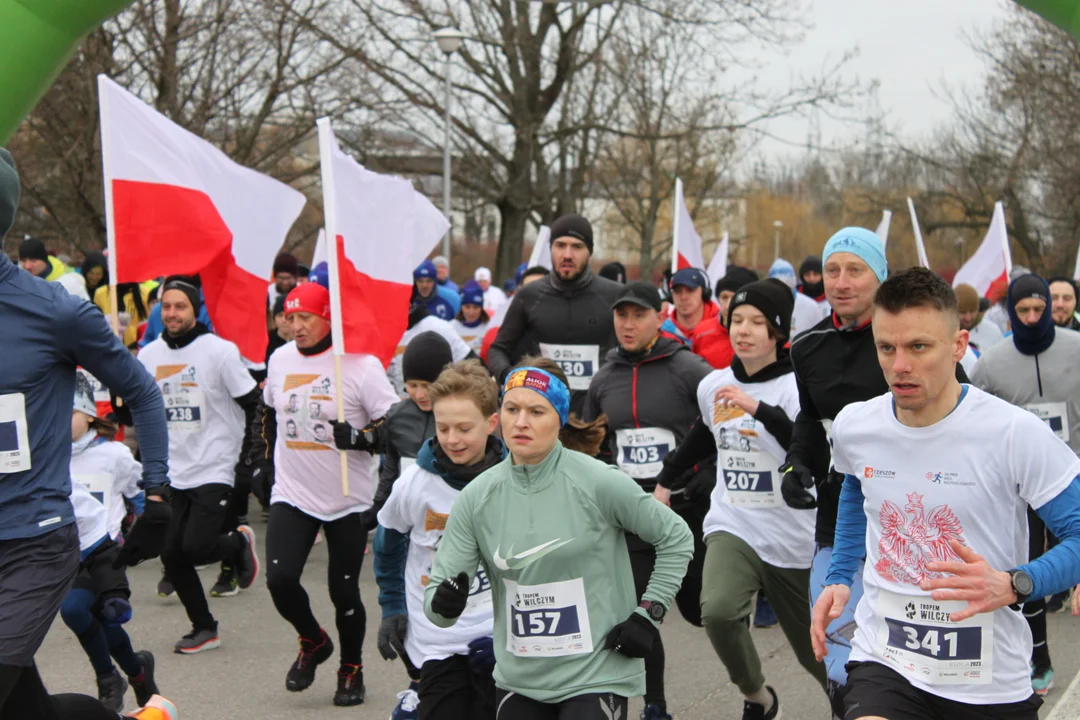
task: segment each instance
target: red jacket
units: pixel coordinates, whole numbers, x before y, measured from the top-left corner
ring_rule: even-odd
[[[674,308],[671,309],[661,329],[664,334],[679,340],[690,346],[691,351],[702,357],[715,369],[722,369],[731,365],[734,355],[728,331],[720,322],[718,305],[710,301],[705,305],[702,319],[692,329],[688,329],[679,324],[676,319]]]

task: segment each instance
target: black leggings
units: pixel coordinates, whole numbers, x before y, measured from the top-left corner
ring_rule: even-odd
[[[66,694],[50,696],[44,687],[36,666],[22,667],[0,664],[0,720],[67,720],[72,717],[81,720],[117,720],[117,715],[107,709],[95,698],[86,695]]]
[[[335,608],[341,663],[360,665],[362,644],[365,636],[366,614],[360,597],[359,578],[367,540],[361,513],[353,513],[332,522],[325,523],[286,503],[279,502],[271,506],[266,543],[267,585],[279,614],[295,628],[300,637],[317,641],[321,636],[321,626],[313,614],[307,593],[299,581],[319,528],[323,527],[329,556],[328,573],[329,595]]]
[[[608,720],[627,717],[628,698],[607,693],[597,693],[580,695],[557,703],[543,703],[513,692],[498,688],[496,692],[496,720]]]
[[[423,664],[418,694],[420,699],[419,712],[420,720],[495,720],[495,688],[491,668],[473,670],[467,656],[453,655],[445,659],[428,661]]]
[[[644,700],[646,704],[658,705],[662,709],[666,708],[665,687],[665,671],[666,659],[661,633],[655,636],[651,652],[644,658],[646,678],[646,686]],[[654,568],[656,554],[653,546],[636,536],[628,534],[626,537],[635,589],[635,596],[640,601],[644,593]]]
[[[1030,598],[1023,606],[1022,610],[1032,635],[1033,645],[1031,661],[1036,671],[1044,671],[1052,666],[1048,645],[1046,614],[1046,597]],[[1029,561],[1036,559],[1046,552],[1047,532],[1045,524],[1035,511],[1028,507],[1027,511],[1029,526]]]

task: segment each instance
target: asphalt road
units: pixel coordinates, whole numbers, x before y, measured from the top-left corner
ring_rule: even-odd
[[[157,657],[157,677],[161,692],[178,704],[183,720],[216,720],[228,718],[259,718],[263,720],[299,720],[337,718],[386,719],[396,704],[396,694],[408,684],[402,665],[383,661],[374,646],[379,619],[377,590],[369,562],[365,562],[360,590],[368,612],[365,664],[366,704],[352,708],[333,707],[336,659],[322,666],[314,685],[303,693],[287,693],[283,678],[297,651],[295,632],[276,614],[262,576],[252,588],[233,598],[211,599],[211,608],[220,622],[222,647],[190,657],[173,654],[173,643],[191,628],[177,598],[161,599],[155,593],[161,567],[153,562],[130,571],[135,616],[128,628],[137,649],[150,649]],[[741,718],[742,699],[715,655],[703,631],[684,622],[676,611],[664,625],[669,711],[680,720],[724,720]],[[753,631],[768,683],[776,688],[786,720],[826,720],[830,717],[823,693],[801,669],[778,628]],[[96,693],[93,671],[73,634],[57,619],[37,659],[49,691]],[[1049,637],[1057,675],[1057,689],[1052,690],[1042,713],[1043,718],[1080,668],[1080,620],[1060,613],[1049,618]],[[325,588],[326,550],[323,544],[314,549],[303,579],[318,617],[329,630],[333,624],[333,611]],[[200,573],[207,589],[215,581],[216,567]],[[265,523],[254,523],[261,548]],[[631,718],[640,713],[640,699],[631,704]],[[134,696],[128,691],[126,709],[134,709]]]

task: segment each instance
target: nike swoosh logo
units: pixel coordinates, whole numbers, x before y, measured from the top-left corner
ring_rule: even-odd
[[[504,571],[519,570],[541,558],[573,541],[575,537],[564,541],[558,538],[514,555],[512,545],[508,552],[508,558],[500,555],[501,546],[497,548],[493,555],[493,562],[497,568]]]

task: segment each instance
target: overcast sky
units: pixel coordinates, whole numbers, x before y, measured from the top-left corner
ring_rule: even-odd
[[[806,15],[813,25],[800,45],[791,49],[786,57],[769,58],[766,65],[755,72],[763,84],[781,89],[789,84],[791,76],[836,62],[846,50],[857,48],[860,53],[850,66],[862,79],[879,81],[878,102],[890,125],[912,134],[924,133],[948,121],[949,107],[939,98],[943,81],[953,86],[977,86],[983,74],[983,64],[965,41],[965,36],[1007,17],[1011,0],[807,0],[811,3]],[[802,145],[807,141],[807,122],[801,119],[776,121],[769,126],[772,133]],[[856,131],[825,116],[821,119],[823,142],[850,140]],[[796,151],[776,142],[766,141],[761,150],[767,157]]]

